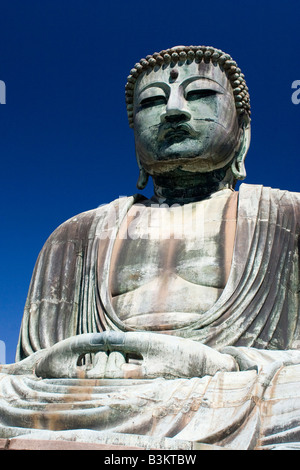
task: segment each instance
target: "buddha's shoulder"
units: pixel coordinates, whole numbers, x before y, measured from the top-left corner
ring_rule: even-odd
[[[244,183],[240,185],[239,194],[247,198],[251,194],[259,198],[265,195],[268,195],[272,197],[282,201],[290,199],[291,201],[300,203],[300,192],[296,192],[284,189],[274,188],[266,186],[253,184],[246,184]]]
[[[114,220],[119,216],[120,212],[124,206],[132,204],[135,196],[130,196],[128,197],[124,196],[114,200],[109,203],[103,204],[93,209],[82,212],[73,216],[65,221],[55,229],[48,239],[47,243],[54,243],[71,240],[90,238],[94,236],[96,231],[100,229],[102,223],[109,217],[110,220]]]

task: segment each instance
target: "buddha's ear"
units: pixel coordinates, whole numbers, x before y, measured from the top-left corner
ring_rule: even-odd
[[[143,167],[140,161],[140,159],[136,148],[136,157],[139,169],[139,175],[136,187],[141,190],[145,188],[148,182],[149,176],[145,169]]]
[[[237,180],[243,180],[246,178],[245,159],[250,145],[251,135],[250,119],[245,119],[241,126],[240,131],[240,137],[236,152],[231,165],[231,169],[234,177]]]

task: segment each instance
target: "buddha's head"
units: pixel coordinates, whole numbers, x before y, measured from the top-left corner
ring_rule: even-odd
[[[126,96],[129,124],[134,130],[137,158],[140,169],[138,186],[141,190],[146,184],[149,175],[156,179],[164,175],[200,175],[206,176],[219,174],[229,187],[233,187],[238,179],[244,179],[246,175],[244,162],[250,141],[250,107],[248,89],[241,71],[229,55],[211,47],[197,46],[178,46],[146,57],[134,66],[126,84]]]

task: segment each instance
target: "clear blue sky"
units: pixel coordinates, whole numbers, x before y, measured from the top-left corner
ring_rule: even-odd
[[[98,0],[11,0],[0,2],[0,79],[7,84],[7,104],[0,107],[1,118],[0,139],[1,156],[0,211],[1,220],[0,267],[0,339],[6,343],[7,362],[13,362],[26,295],[36,258],[48,236],[60,223],[76,214],[121,196],[136,193],[137,168],[135,160],[133,134],[128,126],[124,102],[124,89],[126,78],[135,62],[148,54],[176,45],[212,45],[231,54],[245,74],[250,91],[252,110],[252,143],[247,159],[247,182],[300,192],[299,171],[300,105],[294,105],[291,100],[293,80],[300,80],[300,33],[299,28],[300,0],[273,1],[263,0],[234,1],[216,0],[211,2],[167,0],[161,1],[121,0],[109,2]],[[150,195],[150,185],[145,195]]]

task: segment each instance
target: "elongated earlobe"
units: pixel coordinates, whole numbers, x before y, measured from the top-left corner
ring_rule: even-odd
[[[145,169],[143,167],[140,161],[140,158],[137,149],[136,150],[136,158],[139,169],[139,175],[137,183],[137,185],[136,185],[138,189],[143,190],[146,186],[148,182],[149,176]]]
[[[148,174],[144,169],[144,168],[141,167],[139,171],[139,177],[137,183],[137,188],[141,190],[145,188],[148,182],[149,175]]]
[[[231,170],[233,175],[236,180],[244,180],[246,177],[245,160],[250,144],[251,133],[250,128],[250,123],[243,126],[242,131],[242,135],[240,144],[239,148],[234,157],[231,166]]]
[[[239,160],[236,157],[232,163],[231,168],[233,175],[236,180],[244,180],[246,177],[246,171],[245,167],[244,160]]]

